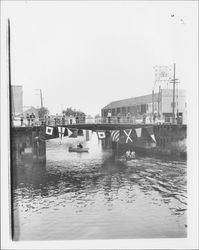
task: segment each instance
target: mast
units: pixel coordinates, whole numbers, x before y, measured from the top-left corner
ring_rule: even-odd
[[[174,64],[173,79],[173,123],[175,123],[175,62]]]

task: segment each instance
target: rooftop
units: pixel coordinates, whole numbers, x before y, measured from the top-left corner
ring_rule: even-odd
[[[152,102],[152,94],[148,94],[150,95],[138,96],[140,97],[134,97],[126,99],[115,101],[112,102],[105,106],[103,109],[115,108],[119,107],[132,106],[139,104],[140,104],[144,103],[143,104]],[[154,101],[157,101],[158,99],[158,93],[155,93],[154,96]]]
[[[110,103],[101,109],[109,109],[121,107],[133,106],[142,104],[151,103],[152,103],[152,94],[148,94],[150,95],[145,95],[137,97],[134,97],[126,99],[115,101],[114,101]],[[172,95],[173,93],[173,89],[162,89],[162,93],[168,95]],[[158,100],[158,93],[155,93],[154,96],[154,102],[157,102]],[[183,90],[178,90],[178,92],[181,96],[182,95],[186,92]]]

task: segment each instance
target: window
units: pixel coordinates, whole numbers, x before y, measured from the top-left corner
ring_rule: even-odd
[[[107,116],[108,112],[108,110],[104,110],[104,116]]]
[[[134,115],[136,114],[136,106],[131,106],[130,109],[130,113]]]
[[[137,105],[136,108],[138,113],[141,112],[141,105]]]
[[[126,107],[122,107],[122,113],[125,114],[126,112]]]
[[[111,109],[113,110],[111,111],[113,116],[115,116],[115,109]]]
[[[173,107],[173,102],[171,102],[171,107]],[[174,103],[174,107],[176,107],[176,103]]]

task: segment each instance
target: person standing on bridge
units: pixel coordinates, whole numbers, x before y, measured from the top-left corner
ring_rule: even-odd
[[[33,127],[34,123],[35,116],[33,112],[30,116],[32,124]]]
[[[120,123],[120,118],[121,114],[119,112],[117,115],[117,122]]]
[[[86,118],[87,117],[83,114],[82,122],[85,124]]]
[[[50,116],[48,116],[47,120],[47,124],[50,125]]]
[[[23,126],[23,122],[24,118],[22,113],[20,120],[21,122],[21,126]]]
[[[56,115],[54,119],[55,123],[55,127],[58,123],[58,114],[56,112]]]
[[[108,116],[108,123],[111,123],[111,110],[109,110],[108,113],[107,118]]]
[[[130,123],[130,116],[131,116],[130,112],[128,112],[126,118],[127,116],[127,123]]]
[[[45,115],[45,124],[47,124],[48,119],[48,115]]]
[[[54,124],[56,127],[57,123],[57,119],[58,118],[54,117]]]
[[[143,120],[143,124],[146,124],[146,114],[143,114],[143,118],[142,116]]]
[[[73,118],[71,114],[70,117],[70,123],[71,125],[73,121],[72,118]]]
[[[26,115],[27,122],[28,120],[28,126],[30,126],[30,116],[28,112]]]
[[[65,125],[65,115],[63,113],[62,120],[62,125]]]
[[[79,118],[77,114],[76,117],[76,124],[79,124]]]

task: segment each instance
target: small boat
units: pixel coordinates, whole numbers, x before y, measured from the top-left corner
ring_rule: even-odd
[[[137,159],[136,158],[135,154],[131,155],[126,156],[128,155],[124,155],[119,159],[122,161],[129,161]]]
[[[137,163],[137,161],[136,157],[132,158],[126,158],[126,156],[123,156],[118,159],[116,159],[116,161],[122,163],[126,165],[126,164],[133,163],[133,164]]]
[[[125,158],[128,162],[128,160],[132,160],[136,158],[135,156],[125,156]]]
[[[69,152],[88,152],[89,149],[87,148],[71,147],[69,147]]]
[[[127,160],[126,161],[135,159],[136,157],[134,150],[132,153],[129,149],[129,151],[127,151],[125,156],[123,157]]]

